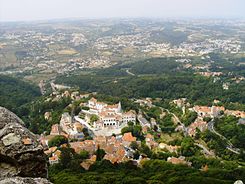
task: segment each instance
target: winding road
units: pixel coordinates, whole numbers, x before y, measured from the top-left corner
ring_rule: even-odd
[[[215,123],[213,119],[208,123],[208,127],[209,131],[210,131],[217,135],[218,136],[227,143],[227,144],[226,148],[232,152],[236,154],[240,154],[239,151],[240,153],[240,149],[234,147],[232,143],[225,137],[219,133],[214,129],[214,123]]]
[[[188,134],[188,129],[180,120],[175,114],[171,112],[167,109],[161,107],[160,106],[161,110],[165,110],[170,114],[173,116],[177,123],[178,123],[182,126],[184,131],[184,135],[187,136]]]

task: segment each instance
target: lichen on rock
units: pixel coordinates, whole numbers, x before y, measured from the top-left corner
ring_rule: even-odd
[[[0,107],[0,178],[13,177],[17,176],[24,177],[46,177],[47,175],[46,157],[41,146],[38,141],[38,137],[34,134],[24,127],[24,122],[13,113],[6,109],[7,108]]]
[[[14,144],[20,142],[20,136],[15,134],[16,133],[9,133],[9,134],[3,137],[2,139],[3,143],[5,146],[10,146],[8,145]]]
[[[51,184],[47,179],[41,178],[25,178],[17,177],[14,177],[10,178],[3,178],[1,179],[0,177],[0,184]]]

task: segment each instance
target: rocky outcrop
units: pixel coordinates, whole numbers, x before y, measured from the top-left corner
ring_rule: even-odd
[[[11,178],[3,178],[1,179],[0,177],[0,184],[51,184],[47,179],[41,178],[24,178],[18,177],[15,177]]]
[[[22,182],[16,182],[19,183],[25,183],[25,180],[28,180],[28,178],[23,179],[19,178],[9,178],[17,176],[24,177],[46,177],[47,173],[46,158],[42,147],[37,140],[37,136],[32,133],[24,127],[24,122],[13,113],[6,109],[0,106],[0,177],[2,180],[0,180],[0,184],[2,183],[4,177],[7,184],[8,183],[16,183],[15,179]],[[38,181],[38,179],[33,179],[33,182]]]

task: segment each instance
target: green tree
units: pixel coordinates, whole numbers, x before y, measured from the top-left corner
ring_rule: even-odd
[[[92,123],[98,121],[99,119],[99,117],[98,116],[93,114],[90,118],[90,122]]]
[[[54,137],[48,142],[48,146],[50,147],[57,146],[57,147],[63,144],[68,143],[68,139],[64,136],[60,135],[58,135]]]
[[[74,149],[70,148],[69,148],[63,147],[65,148],[61,148],[60,162],[59,160],[59,162],[61,166],[63,169],[68,168],[71,166],[70,164],[73,158],[73,156],[75,153]]]
[[[183,117],[182,116],[181,121],[186,125],[184,126],[189,126],[190,124],[194,122],[197,117],[197,113],[196,112],[188,111],[187,111]]]
[[[104,157],[106,153],[105,152],[103,149],[100,149],[99,145],[98,148],[95,153],[96,155],[96,157],[97,161],[101,161]]]
[[[85,137],[89,137],[89,132],[87,128],[83,128],[83,130],[82,131]]]
[[[182,141],[181,145],[181,149],[180,150],[182,155],[185,156],[189,157],[195,155],[198,150],[196,146],[195,147],[194,142],[192,138],[190,137],[185,137]]]
[[[132,143],[131,141],[130,147],[135,150],[139,149],[138,148],[138,146],[137,142],[133,141]]]
[[[82,150],[79,154],[79,158],[82,159],[88,159],[89,157],[89,152],[85,150]]]

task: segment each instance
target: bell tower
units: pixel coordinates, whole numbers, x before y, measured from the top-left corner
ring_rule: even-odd
[[[120,113],[122,112],[121,102],[119,100],[117,112]]]

